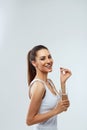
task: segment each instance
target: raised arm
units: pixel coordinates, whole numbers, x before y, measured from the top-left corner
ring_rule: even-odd
[[[62,99],[67,99],[66,86],[66,82],[68,78],[72,75],[71,71],[69,69],[61,68],[60,69],[60,79],[61,87],[62,95]]]

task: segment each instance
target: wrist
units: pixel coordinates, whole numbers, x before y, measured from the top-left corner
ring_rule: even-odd
[[[63,82],[61,82],[61,88],[65,88],[66,84]]]
[[[54,116],[58,114],[58,112],[56,111],[58,111],[56,107],[53,109]]]
[[[62,89],[60,90],[59,90],[61,97],[64,96],[68,95],[67,90],[66,89]]]
[[[62,92],[62,100],[67,100],[68,99],[68,95],[65,93],[63,94]]]
[[[62,93],[66,93],[66,88],[61,86],[61,91]]]

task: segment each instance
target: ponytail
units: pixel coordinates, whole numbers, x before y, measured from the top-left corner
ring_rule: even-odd
[[[32,64],[30,60],[30,55],[31,51],[30,50],[27,56],[27,75],[28,81],[28,85],[30,85],[30,83],[34,78],[36,74],[36,70],[34,66]]]

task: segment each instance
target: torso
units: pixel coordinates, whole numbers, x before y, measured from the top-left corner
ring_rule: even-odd
[[[33,83],[39,81],[44,84],[44,86],[46,90],[46,92],[44,98],[42,100],[41,107],[40,105],[39,113],[44,113],[49,111],[54,108],[59,101],[60,99],[60,95],[57,94],[56,90],[53,89],[53,87],[54,87],[52,82],[49,80],[48,80],[47,84],[43,81],[39,79],[35,79],[31,82],[30,86],[32,86]],[[38,124],[34,125],[35,130],[50,130],[48,129],[52,130],[50,129],[54,130],[53,129],[57,130],[57,116],[55,116],[51,118],[46,121],[42,122]]]

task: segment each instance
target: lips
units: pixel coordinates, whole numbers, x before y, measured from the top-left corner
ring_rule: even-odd
[[[52,68],[52,64],[47,64],[45,67],[49,68],[48,69]]]

